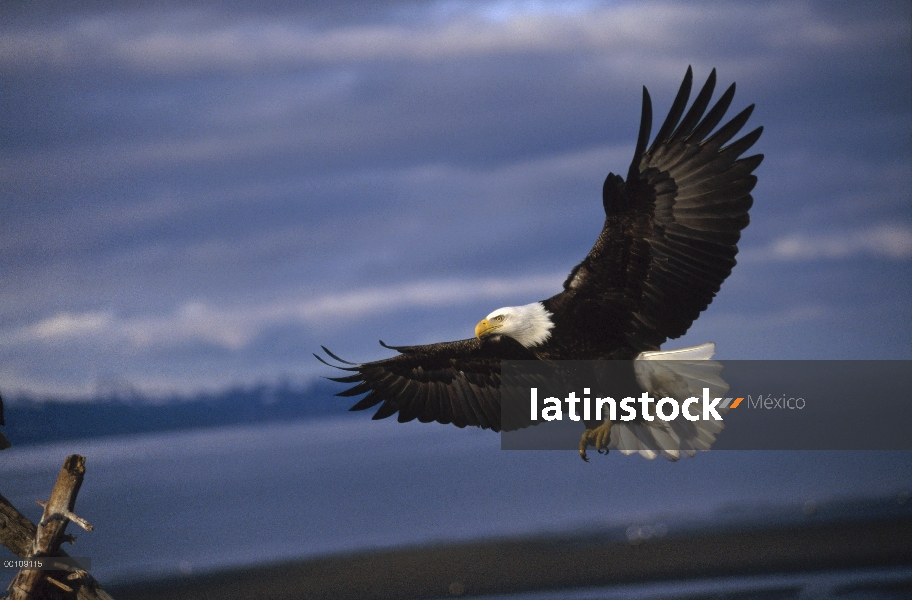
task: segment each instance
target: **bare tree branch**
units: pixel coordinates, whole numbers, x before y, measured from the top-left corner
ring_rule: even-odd
[[[13,507],[6,498],[0,496],[0,542],[21,558],[67,556],[60,548],[60,544],[68,538],[64,531],[70,519],[89,531],[93,526],[73,513],[76,498],[85,474],[85,457],[71,454],[65,461],[48,502],[38,502],[44,506],[44,513],[37,527]],[[66,578],[68,583],[61,582],[55,572],[42,571],[34,569],[23,569],[11,583],[10,600],[25,600],[67,598],[75,597],[79,600],[113,600],[86,571],[78,571]]]
[[[5,497],[0,494],[0,543],[16,555],[22,557],[28,556],[37,531],[36,526],[26,517],[19,512]]]

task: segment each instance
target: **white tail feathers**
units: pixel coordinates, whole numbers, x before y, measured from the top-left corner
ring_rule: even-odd
[[[668,351],[653,351],[641,353],[634,361],[634,368],[639,386],[657,400],[666,397],[682,401],[690,397],[702,398],[704,388],[708,388],[710,397],[723,397],[729,389],[728,384],[721,378],[722,364],[711,359],[715,352],[715,344],[707,343],[698,346]],[[697,450],[708,450],[725,424],[720,420],[705,420],[689,421],[680,416],[672,421],[665,421],[655,417],[653,421],[638,419],[631,422],[616,421],[612,424],[610,448],[614,448],[626,455],[637,453],[651,460],[660,455],[669,460],[678,460],[682,455],[690,457],[695,455]],[[716,408],[717,412],[724,414],[728,409]]]
[[[729,386],[720,376],[723,366],[717,361],[710,360],[715,352],[715,343],[707,343],[698,346],[669,351],[655,351],[642,353],[634,360],[634,368],[638,382],[641,388],[658,398],[669,397],[681,400],[694,396],[701,396],[704,388],[709,388],[709,392],[712,397],[723,396],[729,390]]]
[[[672,350],[666,350],[642,352],[635,360],[682,360],[686,359],[693,360],[706,360],[711,359],[715,352],[715,345],[712,341],[696,346]]]

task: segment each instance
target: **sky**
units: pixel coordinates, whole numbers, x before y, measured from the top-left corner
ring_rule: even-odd
[[[721,359],[912,359],[912,9],[908,2],[579,2],[546,1],[115,3],[4,3],[0,11],[0,390],[6,398],[18,394],[80,398],[128,389],[148,394],[181,394],[284,379],[302,383],[330,372],[310,355],[322,344],[349,360],[367,361],[391,355],[376,343],[413,344],[472,337],[474,325],[495,308],[549,298],[590,248],[602,226],[601,184],[608,171],[626,174],[636,141],[642,85],[652,93],[655,133],[689,64],[699,87],[715,66],[721,91],[733,80],[739,86],[729,115],[754,102],[756,109],[744,131],[765,126],[755,151],[765,154],[734,273],[688,334],[664,346],[671,349],[714,340]]]

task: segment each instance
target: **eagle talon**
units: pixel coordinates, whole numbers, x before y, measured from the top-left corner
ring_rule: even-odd
[[[579,445],[579,450],[580,456],[585,462],[589,462],[586,450],[589,444],[589,436],[590,430],[586,430],[582,435]]]
[[[589,459],[587,455],[586,450],[587,445],[585,439],[582,439],[580,443],[579,451],[581,459],[585,462],[589,462]]]
[[[582,434],[579,446],[580,457],[585,461],[589,462],[587,455],[586,450],[590,444],[596,449],[599,454],[608,454],[608,447],[611,437],[610,433],[611,425],[611,421],[607,421],[592,429],[588,429]]]

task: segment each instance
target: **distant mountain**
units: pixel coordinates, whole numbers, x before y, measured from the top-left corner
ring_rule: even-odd
[[[286,383],[231,388],[220,392],[184,397],[150,399],[137,394],[100,398],[94,401],[66,401],[51,399],[38,400],[26,397],[7,400],[4,412],[6,425],[2,430],[14,446],[75,439],[208,427],[236,424],[299,420],[345,413],[352,403],[332,395],[340,389],[335,385],[321,380],[296,388]]]

